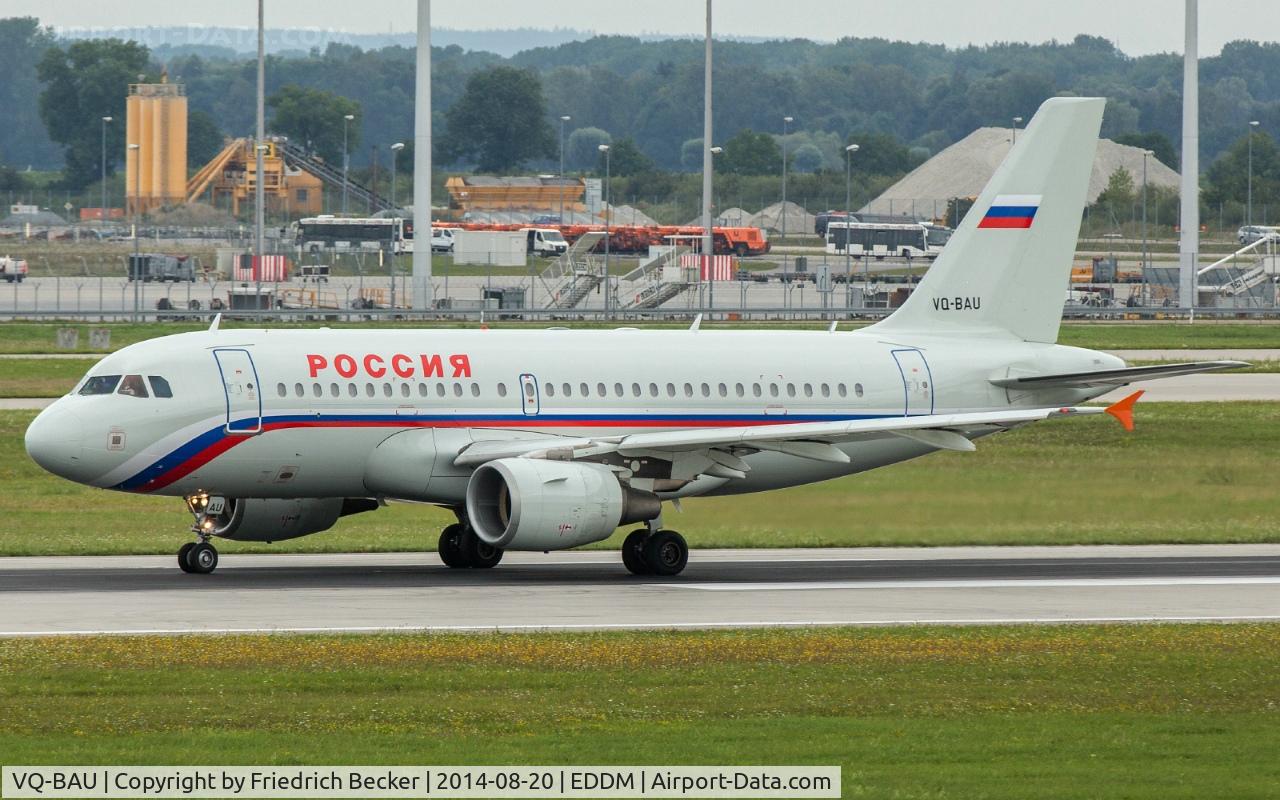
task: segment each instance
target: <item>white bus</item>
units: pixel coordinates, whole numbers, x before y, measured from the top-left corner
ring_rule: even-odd
[[[826,253],[845,255],[847,240],[849,256],[871,256],[877,259],[888,257],[914,258],[919,257],[936,258],[952,234],[952,229],[928,223],[863,223],[832,220],[828,224],[826,239]]]
[[[329,215],[301,219],[293,224],[295,243],[302,251],[311,253],[330,249],[342,251],[375,251],[382,250],[395,253],[407,253],[413,251],[413,221],[395,217],[348,218]]]

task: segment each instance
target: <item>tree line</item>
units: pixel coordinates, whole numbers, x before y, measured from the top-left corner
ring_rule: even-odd
[[[1180,124],[1181,58],[1176,53],[1130,57],[1101,37],[1081,35],[1068,42],[1010,43],[958,48],[857,37],[822,44],[803,40],[717,43],[715,61],[716,171],[730,176],[780,173],[784,146],[790,171],[826,177],[827,191],[842,186],[846,143],[861,144],[852,170],[862,185],[886,183],[982,125],[1011,126],[1015,117],[1029,118],[1044,98],[1061,93],[1107,96],[1103,135],[1153,149],[1157,158],[1176,169]],[[648,189],[662,189],[662,175],[701,170],[702,48],[698,41],[602,36],[583,41],[530,49],[510,58],[448,46],[433,52],[433,126],[437,132],[436,162],[443,168],[500,172],[558,170],[562,115],[566,169],[575,172],[604,171],[599,145],[608,143],[611,174],[627,178],[646,177]],[[102,115],[121,120],[107,129],[109,153],[122,154],[127,83],[158,78],[161,67],[186,86],[191,110],[191,159],[195,167],[215,153],[225,135],[250,135],[254,126],[255,64],[220,52],[183,54],[161,66],[141,45],[115,40],[60,41],[31,17],[0,20],[0,51],[15,55],[0,76],[0,105],[10,112],[0,132],[0,165],[61,167],[67,188],[80,188],[98,178]],[[303,142],[327,159],[341,159],[343,117],[351,115],[346,138],[353,165],[388,161],[392,142],[406,142],[399,166],[406,171],[412,158],[414,58],[410,48],[363,49],[332,43],[322,51],[270,57],[266,68],[272,130]],[[1280,178],[1265,151],[1280,126],[1280,45],[1237,40],[1201,63],[1201,137],[1208,195],[1234,201],[1238,170],[1217,165],[1237,152],[1256,119],[1254,196],[1272,198]],[[0,170],[0,183],[21,175]],[[784,139],[782,116],[794,118]]]

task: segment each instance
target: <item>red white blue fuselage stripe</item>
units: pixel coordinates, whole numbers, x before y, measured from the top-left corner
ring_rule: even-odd
[[[288,414],[263,417],[261,428],[263,432],[302,428],[455,428],[533,430],[578,428],[620,430],[632,429],[728,427],[879,418],[881,414],[701,415],[679,414],[664,415],[602,414],[542,414],[534,416],[519,414],[466,415],[448,414],[425,415],[347,414]],[[110,489],[145,493],[157,491],[182,478],[231,449],[257,437],[238,433],[228,433],[222,423],[194,436]],[[232,422],[235,429],[254,430],[256,418]]]

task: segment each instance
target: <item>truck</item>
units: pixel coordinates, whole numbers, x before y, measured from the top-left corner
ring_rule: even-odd
[[[28,265],[26,261],[5,256],[0,259],[0,276],[9,283],[22,282],[28,274]]]
[[[128,259],[128,281],[140,280],[147,282],[183,281],[195,282],[198,259],[190,256],[176,256],[161,254],[145,254],[130,255]]]

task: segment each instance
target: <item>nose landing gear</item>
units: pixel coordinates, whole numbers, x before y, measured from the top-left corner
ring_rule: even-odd
[[[218,554],[216,549],[205,540],[183,544],[178,553],[178,565],[183,572],[197,574],[208,574],[214,571],[218,563]]]
[[[215,520],[225,509],[225,498],[199,494],[185,498],[188,508],[196,519],[191,531],[197,536],[197,541],[184,544],[179,550],[177,555],[178,565],[183,572],[193,574],[210,574],[216,569],[218,562],[218,554],[216,548],[209,542],[210,534],[215,528]]]

